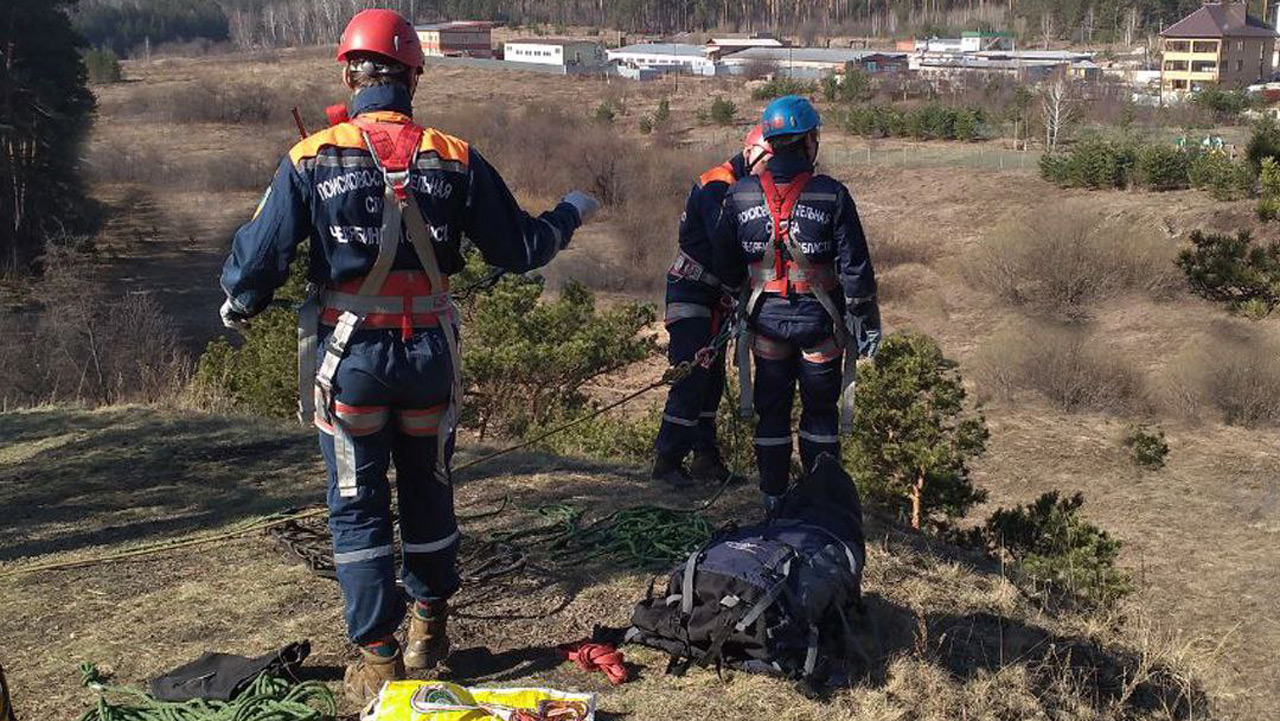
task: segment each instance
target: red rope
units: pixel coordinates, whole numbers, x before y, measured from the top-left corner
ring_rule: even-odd
[[[607,676],[611,684],[619,685],[628,680],[628,672],[623,664],[624,658],[623,654],[612,646],[588,642],[561,645],[558,649],[564,658],[574,663],[584,671],[600,670]]]

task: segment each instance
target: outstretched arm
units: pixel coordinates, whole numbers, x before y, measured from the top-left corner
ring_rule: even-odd
[[[475,244],[490,265],[521,273],[546,265],[558,251],[567,246],[575,229],[580,226],[595,209],[595,201],[580,193],[571,193],[552,210],[535,217],[530,215],[521,208],[497,171],[474,149],[469,149],[468,192],[464,214],[464,232]]]
[[[227,296],[229,309],[242,320],[258,314],[269,304],[275,292],[288,278],[289,268],[299,243],[314,233],[307,203],[307,187],[287,156],[281,163],[271,184],[250,221],[237,230],[221,274],[221,285]]]

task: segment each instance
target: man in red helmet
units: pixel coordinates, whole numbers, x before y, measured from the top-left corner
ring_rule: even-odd
[[[691,190],[679,225],[679,250],[667,276],[665,324],[670,337],[669,360],[672,365],[695,360],[695,354],[712,341],[732,304],[718,280],[709,270],[712,252],[709,236],[718,221],[726,190],[739,179],[761,169],[772,152],[763,138],[763,128],[754,126],[743,139],[743,151],[701,175]],[[655,446],[655,459],[651,477],[679,488],[690,486],[694,480],[725,482],[733,480],[732,472],[725,466],[717,445],[715,418],[725,384],[725,357],[722,349],[706,368],[700,365],[687,377],[673,385],[669,392]],[[683,462],[692,450],[693,455],[688,469]]]
[[[447,600],[460,586],[456,563],[458,537],[448,465],[461,395],[457,313],[449,297],[448,276],[464,267],[459,241],[468,236],[490,264],[521,273],[547,264],[598,207],[591,197],[574,190],[551,210],[534,218],[522,210],[495,169],[467,142],[413,123],[411,102],[424,62],[415,29],[394,11],[368,9],[356,15],[344,31],[338,54],[345,84],[352,90],[349,119],[310,136],[291,148],[251,221],[237,231],[222,274],[224,323],[236,327],[267,307],[275,290],[284,283],[298,243],[310,237],[309,278],[317,292],[301,311],[300,347],[303,417],[313,414],[328,472],[329,521],[349,636],[359,647],[359,658],[348,667],[343,683],[350,697],[361,703],[408,668],[431,669],[448,655]],[[402,646],[394,636],[407,611],[396,582],[388,467],[395,462],[404,588],[413,600],[406,643]]]

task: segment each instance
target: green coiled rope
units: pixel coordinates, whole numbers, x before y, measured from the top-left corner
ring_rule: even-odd
[[[492,534],[495,541],[511,544],[520,539],[527,546],[544,547],[552,562],[565,566],[592,560],[603,559],[639,570],[651,570],[657,566],[681,560],[709,540],[715,529],[699,512],[655,506],[640,506],[622,509],[604,516],[588,525],[582,525],[584,510],[569,504],[548,504],[538,508],[537,513],[549,522],[542,525]]]
[[[81,716],[80,721],[320,721],[336,717],[337,708],[334,696],[324,684],[317,681],[293,682],[264,674],[257,677],[249,687],[230,702],[198,699],[181,702],[161,701],[134,687],[108,685],[94,665],[86,662],[81,664],[82,684],[98,693],[98,705]],[[131,702],[110,703],[106,697],[110,695],[130,698]]]

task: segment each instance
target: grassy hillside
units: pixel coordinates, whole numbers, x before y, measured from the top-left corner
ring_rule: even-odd
[[[1120,718],[1206,718],[1211,703],[1189,664],[1187,651],[1135,616],[1121,627],[1084,617],[1046,615],[1025,600],[994,566],[946,546],[926,543],[874,515],[870,520],[867,600],[873,624],[864,636],[873,662],[859,685],[819,702],[805,697],[789,684],[746,675],[694,671],[682,679],[664,676],[665,658],[644,649],[626,649],[639,675],[621,688],[558,662],[553,647],[589,635],[595,624],[623,625],[648,584],[647,575],[598,564],[516,574],[465,588],[458,597],[452,677],[467,682],[537,682],[599,692],[606,717],[690,719],[751,717],[783,713],[791,719]],[[0,545],[0,574],[34,561],[78,559],[200,529],[222,528],[270,510],[320,500],[320,478],[309,433],[268,423],[139,407],[94,411],[48,408],[0,416],[0,475],[9,507],[29,510],[11,519]],[[93,695],[78,686],[77,662],[92,659],[123,682],[139,682],[208,650],[255,654],[303,637],[313,641],[312,673],[336,686],[347,655],[336,584],[314,576],[262,535],[253,535],[231,542],[92,567],[9,577],[0,585],[0,636],[20,718],[74,719]],[[463,522],[469,545],[496,529],[538,524],[533,508],[552,501],[585,504],[593,514],[643,502],[690,506],[697,499],[672,497],[656,488],[635,469],[526,454],[468,474],[459,481],[460,512],[467,517],[512,503],[498,516]],[[720,500],[709,513],[714,521],[752,518],[757,512],[753,490],[739,488]]]

